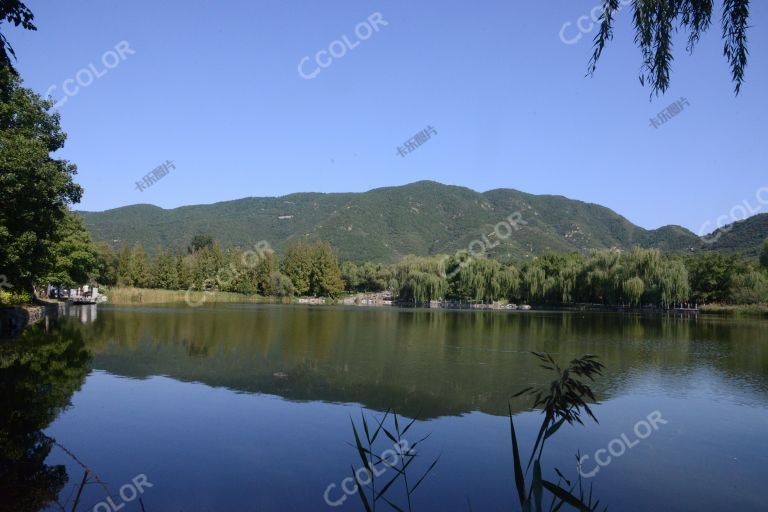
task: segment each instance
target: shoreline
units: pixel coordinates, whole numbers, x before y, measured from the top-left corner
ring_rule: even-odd
[[[709,317],[744,318],[768,318],[768,305],[738,305],[716,304],[701,305],[698,309],[618,306],[595,304],[537,305],[527,308],[508,308],[504,303],[482,304],[466,302],[458,303],[454,302],[417,304],[394,301],[355,300],[369,298],[371,294],[349,295],[335,299],[311,297],[282,298],[278,297],[240,294],[231,292],[210,292],[152,289],[126,287],[109,289],[107,305],[118,306],[141,306],[185,303],[192,308],[208,304],[264,304],[355,307],[360,308],[395,308],[403,310],[414,310],[521,313],[536,312],[628,313],[633,314],[695,316],[701,314]],[[43,300],[28,304],[0,307],[0,339],[17,338],[27,327],[60,315],[67,305],[64,301],[59,302]]]
[[[48,318],[60,315],[65,305],[63,302],[59,302],[39,301],[34,303],[15,306],[8,306],[0,307],[0,339],[5,338],[13,338],[19,336],[26,327],[36,324]]]
[[[452,302],[425,304],[402,303],[395,301],[374,301],[368,300],[373,294],[346,295],[335,299],[319,297],[295,297],[291,298],[241,294],[230,292],[210,292],[119,287],[105,290],[108,300],[108,304],[117,306],[146,305],[187,302],[192,305],[235,303],[250,304],[286,304],[327,306],[334,305],[364,307],[394,307],[404,309],[422,308],[440,310],[483,311],[554,311],[676,314],[695,314],[734,316],[753,316],[768,317],[768,305],[730,305],[712,304],[699,306],[698,308],[670,308],[591,304],[533,305],[528,309],[521,305],[516,308],[507,308],[504,303],[482,304],[467,302]]]

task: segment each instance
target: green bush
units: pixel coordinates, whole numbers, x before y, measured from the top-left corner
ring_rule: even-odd
[[[29,303],[33,300],[32,299],[31,294],[27,291],[6,291],[0,290],[0,305],[17,305]]]

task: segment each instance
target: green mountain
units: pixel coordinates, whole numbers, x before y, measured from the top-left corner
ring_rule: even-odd
[[[195,234],[208,234],[226,244],[249,246],[266,239],[278,252],[289,243],[302,238],[328,240],[337,248],[342,259],[384,261],[395,261],[407,254],[426,255],[454,252],[472,246],[477,251],[486,243],[492,246],[487,253],[492,256],[523,258],[549,251],[579,251],[595,248],[657,247],[665,251],[697,250],[707,246],[695,234],[679,226],[667,226],[652,231],[640,228],[608,208],[559,196],[529,194],[510,189],[497,189],[481,193],[462,187],[450,186],[430,181],[422,181],[402,186],[381,188],[362,193],[298,193],[280,197],[246,198],[207,205],[188,206],[167,210],[147,204],[134,205],[100,212],[79,212],[96,240],[132,244],[138,241],[150,251],[157,246],[184,248]],[[764,225],[741,236],[743,228],[722,235],[715,246],[732,242],[735,248],[766,231]],[[520,221],[517,231],[503,224],[511,215]]]
[[[768,214],[759,214],[720,228],[710,235],[703,238],[705,249],[737,253],[750,258],[758,258],[764,240],[768,237]]]

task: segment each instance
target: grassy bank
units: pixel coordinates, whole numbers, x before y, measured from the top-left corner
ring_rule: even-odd
[[[192,305],[200,304],[225,303],[270,303],[281,302],[276,298],[225,292],[211,292],[176,290],[150,289],[127,287],[113,287],[102,291],[108,298],[108,303],[116,305],[129,305],[175,303],[181,303],[188,302]]]
[[[768,305],[736,305],[714,304],[700,306],[700,312],[707,314],[722,314],[736,316],[755,316],[768,317]]]

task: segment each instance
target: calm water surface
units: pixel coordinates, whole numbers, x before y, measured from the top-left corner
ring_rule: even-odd
[[[585,354],[598,354],[608,368],[594,386],[599,403],[593,408],[600,422],[563,428],[546,448],[544,463],[551,479],[556,466],[568,477],[576,477],[576,451],[589,455],[583,471],[593,472],[595,452],[625,435],[632,446],[614,458],[589,480],[601,501],[614,511],[680,511],[767,510],[768,490],[768,321],[550,312],[476,312],[251,305],[230,305],[214,307],[75,308],[70,318],[26,331],[22,340],[2,345],[0,435],[3,450],[0,477],[2,510],[61,510],[53,504],[40,505],[56,494],[62,502],[77,491],[84,469],[45,436],[55,438],[114,491],[142,473],[153,486],[144,488],[143,500],[146,511],[224,511],[361,510],[356,495],[332,509],[322,496],[333,483],[330,500],[343,499],[342,482],[358,466],[349,415],[379,417],[389,408],[418,421],[407,436],[414,441],[430,433],[412,467],[417,478],[438,454],[441,461],[414,494],[414,510],[515,510],[507,400],[523,387],[548,384],[551,375],[539,368],[529,351],[547,351],[562,363]],[[528,454],[542,416],[524,398],[511,402],[522,446]],[[637,441],[634,425],[657,410],[664,422],[648,438]],[[107,494],[98,484],[86,485],[79,510],[91,510]],[[136,499],[123,505],[122,511],[142,510]]]

